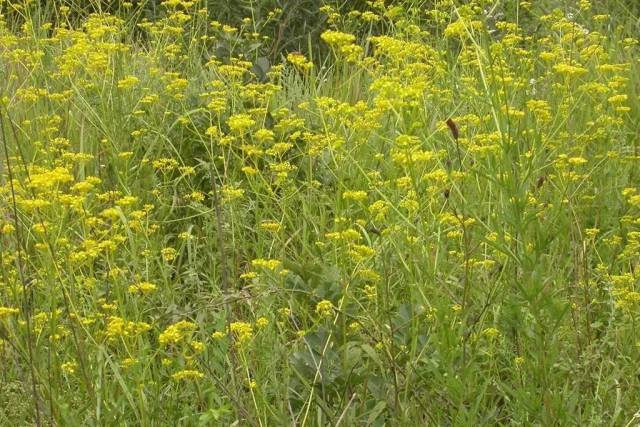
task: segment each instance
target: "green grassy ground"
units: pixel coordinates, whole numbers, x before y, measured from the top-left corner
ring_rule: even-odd
[[[553,1],[395,3],[371,2],[365,11],[345,13],[329,6],[321,9],[326,28],[319,43],[270,61],[262,49],[274,39],[265,22],[279,22],[278,9],[260,23],[248,17],[238,28],[211,20],[202,1],[165,0],[151,20],[140,5],[124,3],[109,14],[29,1],[3,0],[0,35],[0,425],[244,425],[267,426],[526,425],[633,426],[640,422],[639,372],[640,254],[639,49],[637,15],[619,2]]]

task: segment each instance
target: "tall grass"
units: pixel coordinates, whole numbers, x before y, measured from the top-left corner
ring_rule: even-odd
[[[0,25],[0,398],[1,424],[78,425],[636,425],[640,411],[638,363],[640,208],[637,16],[620,2],[426,2],[373,2],[357,13],[323,6],[321,46],[307,38],[306,55],[294,52],[265,62],[265,26],[249,18],[235,26],[212,20],[203,1],[164,0],[153,17],[137,2],[96,14],[56,4],[4,0]]]

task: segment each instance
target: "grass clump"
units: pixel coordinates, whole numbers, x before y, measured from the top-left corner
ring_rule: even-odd
[[[490,1],[413,3],[371,2],[361,11],[345,13],[330,5],[321,8],[327,26],[315,51],[328,54],[291,52],[272,65],[255,46],[267,43],[249,18],[236,27],[210,19],[204,1],[167,0],[155,18],[145,18],[136,4],[107,13],[4,0],[0,25],[0,371],[3,378],[0,421],[44,425],[495,425],[499,424],[634,425],[639,415],[636,325],[640,311],[640,184],[638,172],[638,42],[633,15],[602,13],[595,2],[513,2],[513,10]]]

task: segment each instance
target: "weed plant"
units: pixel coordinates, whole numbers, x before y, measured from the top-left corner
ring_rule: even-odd
[[[211,20],[206,1],[163,0],[151,16],[135,1],[105,11],[89,2],[72,7],[52,2],[1,0],[0,42],[0,425],[191,425],[311,426],[524,425],[631,426],[640,423],[640,336],[640,248],[639,55],[637,17],[617,1],[494,1],[364,2],[362,10],[344,12],[328,3],[321,7],[322,40],[265,62],[263,46],[272,46],[274,35],[250,16],[235,25]],[[266,16],[278,22],[281,10]]]

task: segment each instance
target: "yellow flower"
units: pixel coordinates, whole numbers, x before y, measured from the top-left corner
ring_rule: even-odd
[[[197,353],[202,353],[205,349],[205,344],[199,341],[192,341],[190,344],[191,348]]]
[[[488,338],[490,339],[494,339],[498,337],[499,337],[500,333],[498,329],[491,327],[492,328],[487,328],[483,330],[482,334]]]
[[[255,268],[263,268],[269,270],[275,270],[281,267],[282,263],[281,261],[274,259],[269,259],[257,258],[259,259],[254,259],[252,262],[252,266]]]
[[[368,209],[372,216],[374,217],[375,221],[382,221],[385,219],[388,212],[390,208],[388,203],[383,200],[378,200],[371,204]]]
[[[344,32],[333,31],[329,30],[322,33],[321,38],[326,43],[331,46],[335,46],[339,47],[350,44],[354,43],[356,38],[353,34],[343,33]]]
[[[269,142],[273,142],[275,138],[274,133],[274,132],[268,129],[258,129],[253,135],[256,141],[263,143]]]
[[[322,317],[329,317],[332,315],[334,307],[331,301],[325,300],[321,300],[316,306],[316,313]]]
[[[219,331],[215,331],[214,333],[213,331],[212,338],[218,340],[219,340],[225,337],[227,335],[223,332]]]
[[[11,315],[14,315],[19,313],[19,309],[10,307],[6,307],[0,306],[0,319],[7,317]]]
[[[159,336],[159,343],[164,346],[173,344],[177,344],[185,340],[190,339],[191,335],[196,331],[196,325],[192,322],[183,320],[171,325],[164,330]]]
[[[201,379],[205,376],[202,372],[195,370],[190,370],[186,369],[188,370],[182,370],[172,374],[172,378],[177,381],[186,380],[196,380]]]
[[[360,331],[362,327],[362,325],[358,322],[354,321],[349,324],[349,331],[352,333],[356,333]]]
[[[256,326],[258,329],[262,329],[269,325],[269,320],[265,317],[261,317],[256,320]]]
[[[227,201],[227,202],[239,199],[244,195],[244,189],[228,185],[224,185],[222,189],[222,195],[225,201]]]
[[[135,337],[151,329],[150,325],[144,322],[136,322],[128,321],[122,318],[114,316],[108,318],[105,335],[109,341],[115,341],[130,337]]]
[[[286,307],[279,309],[278,312],[279,315],[284,318],[288,318],[291,314],[291,312],[290,308]]]
[[[124,359],[123,359],[120,364],[121,365],[123,369],[127,369],[134,365],[138,363],[138,359],[137,358],[129,357]]]
[[[185,199],[200,203],[204,201],[205,199],[205,194],[199,191],[194,191],[184,197],[186,198]]]
[[[310,61],[303,55],[300,53],[295,52],[287,54],[287,60],[297,68],[302,71],[306,72],[313,68],[313,63]]]
[[[544,123],[550,121],[552,117],[549,104],[546,100],[537,100],[534,99],[527,101],[526,105],[529,111],[535,116],[537,120]]]
[[[582,67],[563,63],[560,64],[556,64],[553,68],[554,71],[559,74],[568,77],[578,77],[583,75],[587,73],[586,69]]]
[[[158,287],[154,284],[149,282],[140,282],[140,283],[132,285],[130,285],[128,289],[129,293],[136,294],[141,294],[145,295],[154,292],[157,288]]]
[[[0,234],[10,234],[15,231],[15,227],[11,224],[7,224],[9,223],[2,225],[0,228]]]
[[[159,171],[164,173],[168,172],[177,168],[179,164],[176,159],[170,158],[163,158],[152,161],[153,168]]]
[[[119,218],[120,214],[120,211],[116,208],[108,208],[103,210],[100,214],[103,217],[111,220],[115,220]]]
[[[118,81],[117,86],[119,89],[128,90],[133,88],[137,86],[139,82],[138,78],[134,76],[128,76]]]
[[[478,30],[483,27],[483,23],[478,20],[471,20],[464,18],[460,19],[451,23],[446,27],[444,32],[444,36],[448,38],[456,38],[465,39],[467,36],[467,32],[472,34],[474,30]]]
[[[61,167],[57,167],[51,170],[41,170],[31,174],[29,182],[29,186],[37,190],[44,192],[49,191],[54,188],[66,183],[74,181],[73,175],[65,168]]]
[[[366,200],[368,196],[366,191],[347,191],[343,192],[342,197],[346,200],[351,200],[360,202]]]
[[[243,345],[247,343],[252,339],[253,335],[253,330],[252,326],[248,323],[244,322],[232,322],[230,325],[230,329],[231,333],[235,336],[237,344],[239,345]]]
[[[241,169],[245,174],[252,176],[253,175],[255,175],[259,172],[254,167],[248,166],[246,166]]]
[[[378,282],[383,278],[378,273],[370,269],[363,269],[358,272],[358,276],[362,278],[363,280],[367,282],[374,283]]]
[[[69,375],[74,374],[77,368],[77,363],[75,362],[66,362],[62,364],[61,363],[60,367],[65,374]]]
[[[134,204],[138,201],[138,198],[134,196],[126,196],[119,199],[115,202],[118,206],[122,207],[126,207],[130,206]]]
[[[628,95],[624,94],[618,94],[620,95],[615,95],[608,98],[608,102],[612,104],[620,104],[626,102],[628,98]]]
[[[373,257],[376,253],[375,249],[365,245],[353,245],[348,252],[349,257],[354,261],[359,262],[369,258]]]
[[[165,261],[170,262],[174,260],[177,256],[177,250],[174,248],[168,247],[162,249],[161,252],[162,257]]]
[[[361,240],[362,236],[357,230],[350,228],[341,232],[330,232],[325,234],[325,237],[330,240],[337,241],[355,242],[356,241]]]
[[[238,133],[243,133],[256,124],[255,120],[251,116],[247,114],[237,114],[228,118],[227,123],[232,131]]]
[[[266,221],[262,221],[260,224],[260,228],[271,232],[278,232],[282,228],[281,224],[275,221],[271,221],[267,220]]]

